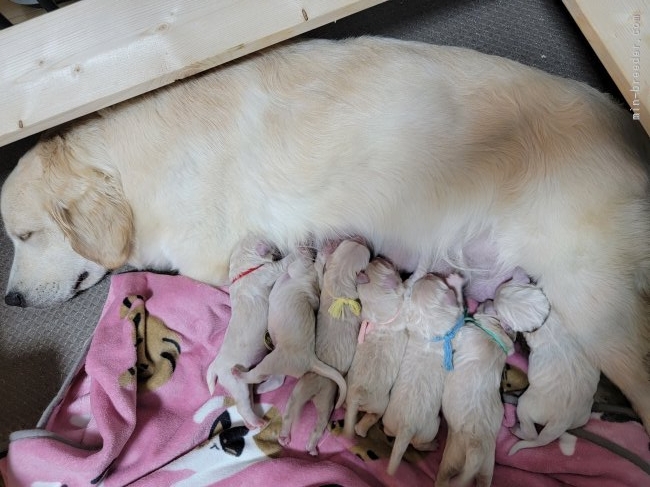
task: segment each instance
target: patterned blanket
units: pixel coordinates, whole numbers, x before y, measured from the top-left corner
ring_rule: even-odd
[[[351,486],[408,486],[433,485],[446,437],[444,422],[438,437],[440,447],[434,452],[419,452],[410,448],[395,476],[385,474],[391,442],[376,425],[366,438],[347,439],[341,435],[343,410],[337,410],[319,446],[319,456],[313,457],[304,451],[316,414],[309,403],[293,432],[291,445],[283,449],[277,442],[282,411],[296,381],[288,377],[281,388],[254,397],[257,405],[270,422],[263,430],[248,430],[224,390],[219,387],[211,397],[205,379],[207,368],[220,347],[230,314],[228,289],[216,289],[183,277],[137,272],[113,276],[107,301],[84,360],[45,414],[39,429],[13,433],[7,457],[0,459],[0,471],[7,486],[59,487],[90,486],[234,486],[273,485],[304,487],[332,485]],[[498,439],[494,486],[650,486],[650,463],[649,438],[637,421],[611,422],[601,413],[593,413],[588,425],[544,447],[521,451],[510,457],[507,452],[517,440],[508,430],[516,421],[514,405],[506,403],[506,413]],[[511,362],[525,371],[525,356],[516,353]]]

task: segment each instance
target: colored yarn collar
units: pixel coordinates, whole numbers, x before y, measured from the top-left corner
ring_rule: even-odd
[[[443,335],[433,337],[430,341],[435,342],[443,342],[444,358],[444,365],[446,371],[453,371],[453,354],[452,341],[460,329],[467,321],[472,319],[467,316],[467,311],[465,310],[461,316],[457,320],[453,327]]]
[[[503,341],[497,334],[481,325],[479,321],[473,318],[467,318],[466,322],[471,323],[476,326],[488,335],[502,350],[507,356],[509,350],[507,346]]]
[[[366,335],[370,333],[376,326],[376,324],[366,319],[362,321],[358,337],[358,344],[364,343]],[[401,303],[394,316],[388,320],[378,324],[383,326],[391,323],[398,317],[402,309],[402,305]]]
[[[497,334],[481,325],[479,321],[472,317],[468,316],[466,307],[461,315],[458,319],[453,327],[443,335],[434,337],[430,340],[433,342],[443,342],[444,352],[444,366],[447,371],[453,371],[453,354],[452,341],[460,329],[467,323],[473,324],[489,336],[502,350],[507,356],[508,352],[508,348]]]
[[[244,271],[239,274],[231,281],[231,285],[235,283],[238,280],[250,274],[258,269],[264,265],[265,264],[259,264],[259,265],[248,269]]]
[[[346,305],[355,316],[360,316],[361,310],[361,305],[358,300],[349,298],[341,297],[335,297],[331,305],[328,310],[329,314],[334,318],[339,319],[343,319],[345,311]]]

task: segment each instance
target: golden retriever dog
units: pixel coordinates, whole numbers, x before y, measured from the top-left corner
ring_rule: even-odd
[[[409,273],[425,262],[428,269],[442,275],[459,268],[467,278],[466,297],[482,302],[520,266],[545,291],[552,308],[549,320],[557,323],[598,367],[628,396],[648,429],[650,425],[650,305],[645,301],[650,287],[650,218],[648,194],[648,139],[626,110],[601,93],[581,83],[556,77],[505,59],[464,49],[382,38],[363,37],[341,41],[305,40],[281,45],[88,116],[49,134],[23,157],[3,186],[1,205],[5,227],[16,248],[5,301],[18,306],[48,306],[65,300],[99,280],[105,272],[127,263],[140,268],[166,268],[214,285],[227,284],[229,257],[237,242],[250,231],[263,235],[285,252],[310,236],[322,240],[360,234],[381,254]]]

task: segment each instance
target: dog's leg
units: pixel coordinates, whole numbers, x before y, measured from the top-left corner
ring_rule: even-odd
[[[288,401],[285,410],[282,420],[282,426],[278,438],[278,442],[283,446],[288,446],[291,440],[291,431],[293,422],[299,417],[302,410],[307,401],[312,397],[313,393],[311,384],[317,375],[308,373],[301,378],[296,384]]]
[[[650,433],[650,304],[639,293],[629,280],[625,280],[624,276],[615,282],[611,274],[602,279],[609,285],[604,291],[596,277],[589,278],[597,283],[588,282],[580,287],[580,294],[576,294],[575,287],[563,282],[564,286],[556,284],[549,289],[553,294],[549,296],[552,308],[550,319],[555,312],[566,319],[565,327],[596,365],[626,396],[641,419],[646,430]]]
[[[449,429],[446,442],[439,468],[436,478],[435,487],[448,487],[452,478],[460,473],[465,462],[465,449],[461,441],[461,437],[459,433],[453,433]]]
[[[618,317],[619,322],[608,323],[608,333],[602,336],[602,342],[599,346],[593,343],[593,353],[597,358],[603,373],[620,389],[630,402],[642,421],[646,431],[650,433],[650,344],[648,338],[650,331],[650,308],[640,296],[636,296],[636,302],[628,305],[633,311]],[[607,343],[607,347],[601,346]]]
[[[495,463],[496,449],[496,437],[490,444],[487,451],[482,465],[476,478],[476,487],[489,487],[492,485],[492,481]]]
[[[319,381],[323,384],[320,391],[313,397],[313,402],[316,408],[317,414],[317,421],[311,433],[305,449],[313,456],[318,455],[318,451],[317,446],[329,421],[331,415],[334,408],[334,401],[336,397],[337,387],[335,383],[328,379],[319,376]]]
[[[250,430],[263,427],[267,422],[255,413],[252,408],[252,402],[250,386],[246,383],[233,376],[228,370],[219,375],[219,381],[224,388],[229,392],[235,401],[237,410],[242,417],[246,425]]]
[[[362,418],[357,423],[354,427],[356,434],[362,437],[366,437],[368,431],[372,426],[378,422],[381,417],[380,414],[366,412]]]

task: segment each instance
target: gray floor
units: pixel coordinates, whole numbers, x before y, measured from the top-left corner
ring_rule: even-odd
[[[312,32],[308,36],[337,38],[367,34],[383,35],[442,44],[464,46],[514,59],[552,73],[586,82],[618,97],[616,89],[559,0],[393,0]],[[11,431],[33,427],[66,376],[79,358],[84,343],[91,334],[101,312],[108,288],[108,278],[98,285],[62,306],[45,310],[19,309],[0,304],[0,452],[5,448],[8,435]],[[0,148],[0,182],[4,179],[19,157],[34,140],[30,139]],[[3,289],[9,274],[12,256],[11,244],[3,233],[0,239],[0,281]]]

